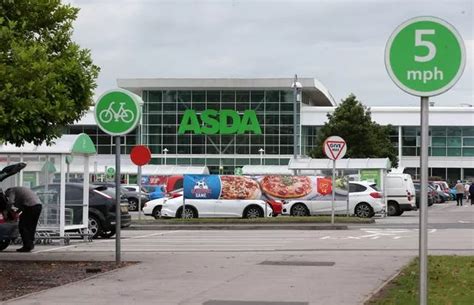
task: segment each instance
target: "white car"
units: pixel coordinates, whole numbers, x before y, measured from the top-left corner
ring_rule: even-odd
[[[146,216],[151,216],[157,219],[161,218],[161,210],[164,203],[171,198],[183,196],[183,192],[181,189],[180,191],[172,192],[171,195],[173,197],[165,197],[152,200],[149,201],[145,203],[143,208],[142,210]]]
[[[374,216],[376,214],[384,214],[386,208],[382,198],[382,194],[377,190],[374,184],[370,184],[366,182],[349,182],[349,214],[359,217],[369,218]],[[282,215],[303,216],[326,214],[331,214],[331,200],[289,200],[284,202]],[[347,200],[335,200],[335,214],[346,214],[347,206]]]
[[[266,217],[271,217],[273,212],[272,207],[263,200],[215,199],[186,199],[185,204],[185,218],[192,218],[227,217],[238,217],[249,218],[264,217],[265,213],[265,206],[267,206],[266,211],[267,212]],[[183,196],[167,200],[163,203],[161,211],[161,216],[167,218],[178,218],[182,217],[183,203]]]

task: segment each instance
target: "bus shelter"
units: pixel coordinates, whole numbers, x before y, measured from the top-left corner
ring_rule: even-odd
[[[42,202],[43,207],[37,229],[40,235],[57,236],[61,239],[65,239],[65,231],[76,230],[80,232],[87,232],[88,226],[89,202],[89,156],[97,153],[95,147],[89,136],[83,133],[75,135],[65,135],[57,139],[50,145],[43,144],[38,146],[28,143],[19,147],[9,144],[0,144],[0,167],[17,162],[24,162],[28,165],[20,173],[5,180],[2,186],[5,189],[12,186],[21,186],[28,187],[35,191]],[[68,170],[71,165],[82,166],[82,177],[81,182],[69,183]]]
[[[350,178],[350,180],[367,181],[376,183],[379,189],[381,190],[385,206],[387,206],[387,199],[385,187],[385,182],[386,176],[391,167],[391,161],[387,158],[349,158],[345,159],[336,160],[335,167],[336,171],[342,172]],[[322,173],[329,176],[331,174],[333,166],[333,161],[329,159],[298,158],[299,159],[291,159],[287,168],[297,174],[305,174],[310,172],[317,173]]]

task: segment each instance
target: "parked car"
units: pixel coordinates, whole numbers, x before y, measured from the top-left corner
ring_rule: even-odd
[[[236,217],[249,218],[264,217],[265,205],[267,205],[267,213],[266,217],[272,216],[273,212],[272,208],[264,200],[250,200],[228,199],[186,199],[184,214],[184,218],[196,218],[225,217]],[[181,195],[180,197],[172,198],[164,202],[161,211],[161,216],[165,218],[181,218],[183,211],[183,198]]]
[[[421,184],[417,182],[414,182],[414,185],[416,193],[415,196],[417,209],[418,207],[419,209],[421,197]],[[434,201],[433,190],[428,184],[427,188],[428,206],[429,206],[433,205]]]
[[[129,191],[134,191],[138,193],[140,189],[139,185],[135,184],[123,184],[122,187],[123,187]],[[142,186],[141,188],[141,192],[144,193],[148,193],[147,189]]]
[[[88,226],[93,238],[101,237],[108,238],[112,237],[116,232],[115,223],[116,225],[116,209],[115,188],[106,186],[98,186],[90,185],[89,190],[89,215]],[[82,219],[83,184],[79,183],[66,183],[66,196],[65,200],[66,206],[73,210],[73,223],[80,223]],[[43,185],[32,188],[43,201],[46,195],[54,202],[58,201],[60,189],[60,184],[50,184],[46,186]],[[128,201],[125,196],[121,198],[121,227],[128,227],[131,223],[131,216],[128,211]]]
[[[19,219],[18,213],[11,211],[7,208],[5,200],[1,206],[0,204],[0,251],[2,251],[9,246],[11,241],[16,239],[19,235],[18,225]],[[7,178],[12,176],[16,174],[23,169],[26,165],[26,163],[17,163],[4,167],[0,172],[0,182],[4,181]],[[5,197],[2,188],[0,188],[0,196]]]
[[[283,208],[283,202],[281,201],[276,200],[272,199],[268,199],[267,202],[268,205],[272,208],[273,212],[272,216],[275,217],[282,214]]]
[[[376,189],[375,185],[367,182],[359,181],[351,181],[349,184],[349,213],[358,217],[371,218],[377,213],[385,213],[385,205],[382,199],[382,194]],[[300,216],[304,216],[326,214],[330,214],[332,211],[332,204],[331,200],[289,200],[283,202],[283,215]],[[347,201],[336,201],[335,206],[335,214],[346,214],[347,210]]]
[[[152,200],[146,202],[143,208],[143,211],[146,216],[151,216],[157,219],[161,218],[161,210],[164,202],[165,202],[171,198],[174,198],[179,197],[183,195],[183,190],[181,189],[169,193],[164,197]]]
[[[451,197],[450,194],[450,189],[448,183],[445,181],[430,181],[438,188],[436,189],[445,193],[445,194],[449,196],[449,198]],[[446,198],[446,196],[443,197]]]
[[[148,193],[141,193],[141,197],[139,192],[132,190],[134,191],[132,191],[121,185],[121,193],[125,196],[127,197],[128,203],[128,207],[129,211],[138,211],[139,205],[139,198],[141,198],[142,210],[145,203],[150,200],[150,197]],[[94,185],[104,185],[108,187],[112,187],[115,188],[115,183],[107,182],[96,182],[98,183],[94,183]]]
[[[388,202],[387,212],[389,216],[398,216],[402,215],[404,211],[417,210],[415,197],[416,193],[412,179],[409,174],[399,173],[388,173],[386,177],[385,190]]]

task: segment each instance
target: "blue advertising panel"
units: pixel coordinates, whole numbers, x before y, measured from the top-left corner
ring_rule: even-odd
[[[189,199],[219,199],[221,191],[221,183],[219,175],[184,175],[183,185],[184,193],[184,198]]]

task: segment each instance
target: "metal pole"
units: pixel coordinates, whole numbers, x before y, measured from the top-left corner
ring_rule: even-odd
[[[121,234],[121,208],[120,203],[121,199],[120,184],[120,175],[121,171],[120,166],[120,157],[121,153],[120,148],[120,136],[115,136],[116,156],[115,168],[116,200],[116,264],[121,264],[121,246],[120,242]]]
[[[185,219],[185,200],[184,191],[183,193],[183,199],[182,212],[181,216],[183,216],[180,218]]]
[[[142,188],[141,180],[142,170],[142,166],[138,166],[138,184],[139,188],[138,197],[138,218],[140,222],[141,220],[142,206],[141,195],[142,197],[142,193],[141,186]]]
[[[428,280],[427,275],[428,271],[427,256],[427,218],[428,214],[427,207],[428,164],[429,125],[429,97],[421,97],[421,155],[420,168],[421,174],[420,185],[421,183],[420,192],[420,202],[419,225],[419,258],[420,268],[419,272],[420,280],[419,305],[427,305],[428,285]]]
[[[332,178],[332,194],[331,211],[331,224],[334,224],[334,217],[335,211],[334,213],[335,197],[335,166],[336,160],[333,160]]]

